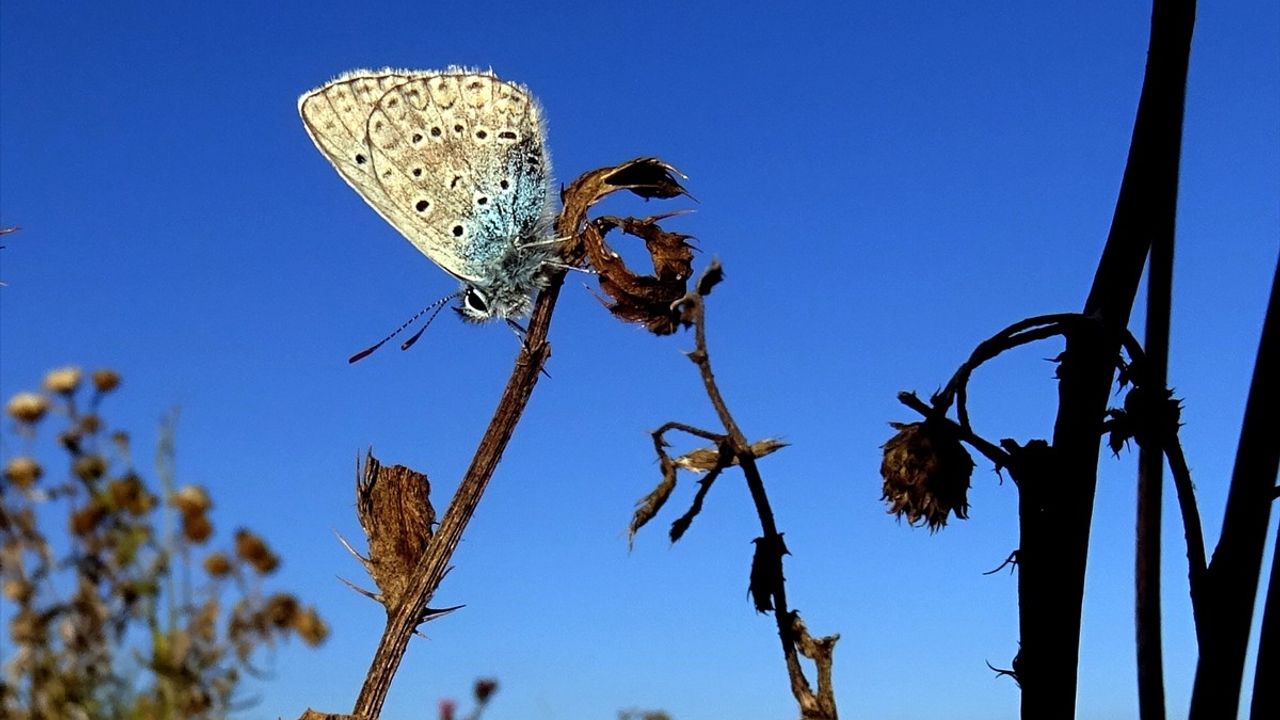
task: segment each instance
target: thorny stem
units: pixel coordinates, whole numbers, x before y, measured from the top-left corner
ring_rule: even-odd
[[[461,482],[397,604],[388,608],[387,624],[352,713],[361,720],[377,720],[389,688],[410,640],[425,618],[426,606],[449,568],[449,562],[512,435],[552,349],[547,338],[553,311],[564,279],[564,269],[552,274],[545,289],[538,295],[522,348],[492,419]],[[604,168],[584,174],[561,193],[564,205],[556,224],[556,238],[579,238],[589,207],[604,196],[623,189],[667,198],[670,188],[664,184],[669,178],[664,164],[633,161],[614,168]],[[630,185],[613,182],[630,169]],[[579,244],[566,258],[574,261],[582,256]],[[655,176],[655,164],[663,169]],[[637,166],[650,172],[636,172]]]
[[[788,609],[782,572],[779,568],[775,576],[780,579],[771,589],[775,619],[793,694],[801,708],[802,717],[836,720],[837,714],[831,677],[830,652],[838,635],[815,640],[810,637],[798,615]],[[772,509],[750,443],[733,418],[719,389],[712,371],[706,339],[706,321],[704,297],[696,291],[691,291],[675,304],[685,306],[695,329],[695,349],[687,355],[698,367],[707,394],[727,434],[727,440],[742,469],[762,527],[762,542],[778,547],[782,547],[782,539],[777,529]],[[805,653],[817,661],[819,686],[817,696],[813,691],[799,662],[796,646],[802,642],[807,649]],[[703,431],[692,433],[705,437],[712,435]]]
[[[555,275],[546,289],[539,294],[525,340],[498,406],[461,483],[415,570],[398,606],[389,608],[387,624],[352,713],[363,720],[372,720],[378,717],[392,681],[412,636],[423,619],[424,610],[447,570],[450,559],[494,471],[537,382],[551,349],[547,339],[552,314],[563,280],[563,272]]]

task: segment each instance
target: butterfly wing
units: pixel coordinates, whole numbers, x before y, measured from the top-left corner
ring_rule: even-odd
[[[418,248],[451,273],[468,280],[485,282],[500,270],[517,245],[538,235],[546,210],[546,164],[540,109],[522,86],[502,81],[488,73],[452,71],[417,76],[388,88],[369,117],[367,132],[375,177],[394,206],[413,209],[413,232],[404,233]],[[527,176],[531,167],[540,173],[536,179]]]
[[[299,111],[307,131],[317,147],[350,186],[389,223],[446,270],[464,279],[455,269],[440,262],[426,249],[439,244],[417,237],[425,233],[430,234],[430,228],[422,226],[411,205],[404,205],[401,198],[390,196],[378,177],[368,135],[370,115],[376,110],[378,102],[388,91],[415,78],[431,74],[411,71],[372,71],[362,70],[348,73],[303,95],[299,101]]]

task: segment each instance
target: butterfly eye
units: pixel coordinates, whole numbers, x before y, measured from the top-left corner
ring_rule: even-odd
[[[464,295],[464,303],[472,310],[480,314],[488,315],[488,307],[487,302],[483,294],[479,291],[473,288],[469,288]]]

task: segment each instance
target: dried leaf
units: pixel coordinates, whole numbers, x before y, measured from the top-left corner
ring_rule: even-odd
[[[435,512],[429,498],[429,482],[425,475],[403,466],[384,467],[368,452],[357,482],[357,514],[368,540],[369,555],[367,566],[388,607],[396,607],[414,571],[432,536]]]
[[[762,613],[775,609],[771,598],[775,591],[783,587],[784,581],[782,566],[782,556],[789,554],[781,533],[773,536],[764,536],[754,539],[755,549],[752,562],[749,589],[756,611]]]

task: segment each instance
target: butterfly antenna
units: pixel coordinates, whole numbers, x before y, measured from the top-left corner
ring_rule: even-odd
[[[439,301],[436,305],[435,309],[418,331],[401,345],[401,351],[406,350],[413,346],[444,307],[444,301]],[[452,299],[455,295],[445,299]]]
[[[424,326],[401,347],[405,350],[414,343],[447,302],[457,297],[459,293],[454,293],[438,300],[419,311],[390,334],[375,344],[355,354],[349,358],[348,363],[354,363],[368,356],[409,327],[423,315],[429,312],[434,311]]]

